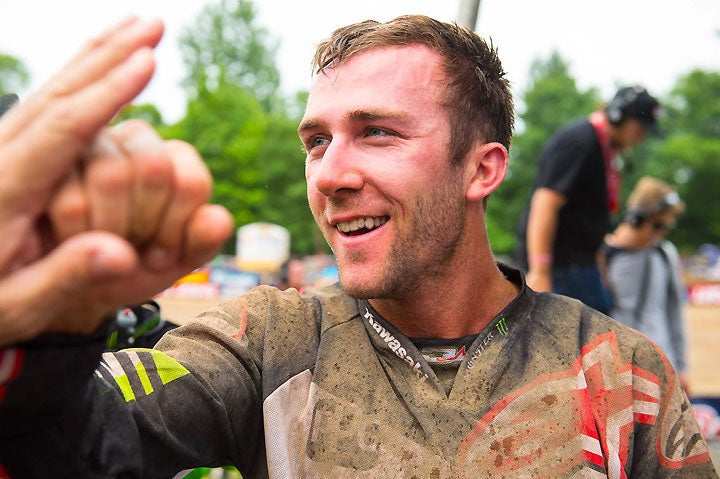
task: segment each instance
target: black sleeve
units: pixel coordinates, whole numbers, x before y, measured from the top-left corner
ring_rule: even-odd
[[[104,354],[98,368],[98,362],[105,345],[105,334],[81,338],[59,337],[45,338],[2,350],[0,369],[11,372],[0,376],[0,476],[14,479],[51,477],[94,478],[168,478],[185,469],[203,466],[237,465],[242,470],[253,470],[258,447],[262,447],[262,409],[260,395],[260,374],[257,359],[247,346],[242,329],[221,319],[209,326],[207,320],[177,329],[158,346],[165,344],[165,350],[130,349]]]

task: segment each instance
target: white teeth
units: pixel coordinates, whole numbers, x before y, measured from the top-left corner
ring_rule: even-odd
[[[364,229],[370,230],[380,226],[386,222],[387,222],[387,217],[367,217],[363,218],[358,218],[348,222],[342,222],[337,224],[337,228],[344,233],[349,233]]]

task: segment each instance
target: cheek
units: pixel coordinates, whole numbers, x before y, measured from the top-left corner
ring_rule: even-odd
[[[324,195],[320,193],[310,180],[308,180],[307,185],[307,197],[309,206],[314,217],[323,210],[325,198]]]
[[[645,136],[645,132],[643,128],[643,127],[638,124],[639,125],[635,125],[635,127],[632,131],[632,139],[634,143],[638,143],[643,140]]]

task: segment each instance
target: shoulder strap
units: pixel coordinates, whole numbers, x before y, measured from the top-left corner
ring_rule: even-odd
[[[645,252],[644,258],[643,271],[641,279],[641,288],[637,303],[634,312],[634,317],[635,321],[634,324],[635,328],[639,328],[642,318],[642,312],[646,302],[649,288],[650,270],[651,259],[650,257],[652,249],[650,249]]]

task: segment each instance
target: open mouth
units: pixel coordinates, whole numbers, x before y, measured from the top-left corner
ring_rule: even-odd
[[[348,236],[355,236],[367,233],[383,225],[389,220],[389,217],[384,216],[382,217],[371,217],[357,218],[347,222],[341,222],[336,225],[337,229]]]

